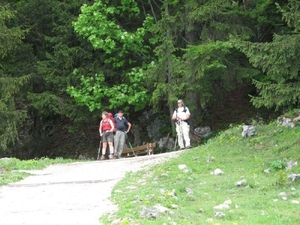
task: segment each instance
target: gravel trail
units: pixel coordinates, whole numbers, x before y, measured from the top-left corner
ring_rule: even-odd
[[[117,206],[112,204],[109,199],[113,186],[125,176],[126,172],[137,171],[144,168],[164,161],[172,157],[176,157],[181,151],[176,152],[166,153],[148,156],[144,156],[114,160],[84,162],[50,166],[42,170],[28,171],[32,175],[19,182],[10,184],[0,187],[0,225],[100,225],[99,218],[103,215],[116,210]]]

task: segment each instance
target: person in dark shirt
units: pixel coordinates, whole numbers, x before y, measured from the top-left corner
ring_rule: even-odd
[[[122,110],[119,110],[117,114],[115,115],[116,131],[114,138],[114,141],[115,155],[118,160],[121,156],[124,146],[125,141],[125,137],[130,130],[131,126],[132,126],[124,116],[123,117],[124,113]]]

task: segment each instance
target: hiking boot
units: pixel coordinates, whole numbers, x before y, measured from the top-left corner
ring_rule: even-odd
[[[114,155],[112,153],[110,156],[109,154],[109,159],[115,159]]]
[[[105,160],[105,156],[103,154],[100,159],[101,160]]]
[[[184,150],[186,148],[182,147],[184,148],[180,148],[180,150]]]
[[[186,146],[186,149],[190,149],[192,147],[190,146]]]

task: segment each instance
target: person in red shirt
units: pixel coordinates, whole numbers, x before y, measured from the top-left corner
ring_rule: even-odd
[[[111,119],[108,118],[108,112],[105,112],[105,110],[102,114],[102,120],[100,121],[99,130],[100,137],[102,138],[102,144],[103,142],[102,149],[102,155],[100,159],[103,160],[105,160],[105,156],[107,145],[108,144],[110,152],[109,159],[114,159],[114,148],[113,143],[114,137],[113,135],[114,125]]]

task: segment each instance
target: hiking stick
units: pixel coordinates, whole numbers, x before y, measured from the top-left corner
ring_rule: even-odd
[[[101,159],[100,158],[101,146],[101,136],[100,139],[98,151],[97,160]]]
[[[136,158],[136,155],[133,149],[128,137],[126,133],[125,134],[126,138],[128,142],[133,153]]]

